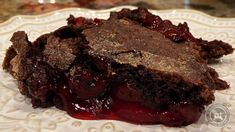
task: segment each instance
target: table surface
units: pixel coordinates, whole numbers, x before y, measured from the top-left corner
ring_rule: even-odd
[[[6,20],[15,15],[21,14],[28,15],[39,14],[51,11],[68,7],[79,7],[95,9],[103,9],[112,7],[120,5],[133,5],[142,7],[146,7],[150,9],[155,9],[159,10],[166,9],[193,9],[198,10],[204,12],[213,16],[222,17],[235,17],[235,0],[1,0],[0,3],[0,22],[6,21]]]

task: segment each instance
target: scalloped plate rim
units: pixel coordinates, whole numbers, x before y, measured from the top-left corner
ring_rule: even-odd
[[[59,12],[69,11],[76,10],[82,12],[89,11],[87,12],[100,13],[106,13],[112,11],[121,10],[119,9],[127,8],[131,9],[138,8],[135,6],[118,6],[113,8],[98,10],[94,9],[80,8],[66,8],[53,11],[52,11],[45,13],[37,15],[17,15],[12,17],[5,21],[1,23],[0,24],[0,28],[8,24],[9,24],[15,20],[15,19],[20,18],[32,19],[44,17],[52,15]],[[149,9],[150,11],[162,13],[182,12],[189,12],[194,14],[198,14],[204,17],[211,19],[215,21],[235,21],[235,17],[233,18],[226,18],[213,16],[197,10],[191,9],[171,9],[159,10]]]

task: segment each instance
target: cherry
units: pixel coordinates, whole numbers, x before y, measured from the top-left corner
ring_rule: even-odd
[[[97,25],[95,26],[102,24],[102,20],[97,18],[93,19],[95,20],[89,19],[87,19],[83,17],[79,17],[75,18],[75,20],[74,24],[77,26],[92,25]]]
[[[101,19],[95,18],[93,21],[95,25],[99,25],[103,23],[102,22]]]
[[[145,18],[146,19],[142,19],[141,23],[143,23],[143,25],[153,30],[157,31],[161,33],[167,38],[175,42],[187,41],[191,41],[195,42],[196,40],[193,36],[189,31],[189,29],[187,23],[179,24],[177,25],[179,26],[175,26],[171,21],[167,20],[163,20],[158,16],[153,15],[149,14],[147,14]]]
[[[77,17],[75,20],[75,25],[79,26],[84,24],[86,21],[87,20],[83,17]]]
[[[106,91],[107,83],[105,79],[102,75],[95,75],[91,73],[87,70],[79,69],[79,68],[75,71],[74,75],[70,76],[68,81],[68,85],[71,89],[79,98],[86,99],[96,97],[100,95]]]
[[[145,25],[151,28],[156,30],[160,30],[162,27],[162,20],[159,16],[147,15],[145,20],[143,21],[144,25]]]
[[[164,36],[170,39],[175,42],[177,42],[184,41],[184,37],[180,35],[182,34],[181,33],[175,29],[169,29],[167,30],[162,34],[166,35]]]

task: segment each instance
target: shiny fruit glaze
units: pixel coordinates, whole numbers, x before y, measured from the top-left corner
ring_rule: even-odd
[[[151,15],[153,14],[148,14],[145,19],[140,23],[142,23],[147,27],[161,33],[167,38],[175,42],[190,41],[194,41],[195,43],[196,39],[193,36],[189,31],[189,28],[186,22],[182,23],[184,24],[179,23],[176,27],[171,21],[167,20],[162,20],[159,16]]]
[[[133,89],[129,91],[127,85],[122,85],[115,89],[110,92],[105,93],[99,97],[87,99],[78,98],[78,96],[65,86],[59,88],[58,94],[61,99],[63,103],[62,109],[66,111],[70,115],[75,118],[89,120],[95,120],[104,119],[117,120],[129,122],[137,124],[163,124],[169,126],[178,126],[187,125],[197,121],[199,118],[202,111],[200,106],[184,103],[177,104],[166,109],[150,108],[143,105],[136,99],[130,99],[130,97],[126,98],[128,96],[121,97],[118,92],[119,87],[126,89],[126,92],[133,93]]]

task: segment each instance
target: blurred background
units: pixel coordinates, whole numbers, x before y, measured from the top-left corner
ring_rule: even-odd
[[[162,10],[163,9],[193,9],[198,10],[211,15],[213,16],[222,17],[235,17],[235,0],[0,0],[0,22],[2,22],[8,19],[12,16],[20,14],[28,15],[39,14],[59,9],[70,7],[79,7],[95,9],[104,9],[116,6],[123,5],[131,5],[149,8],[150,9]]]

